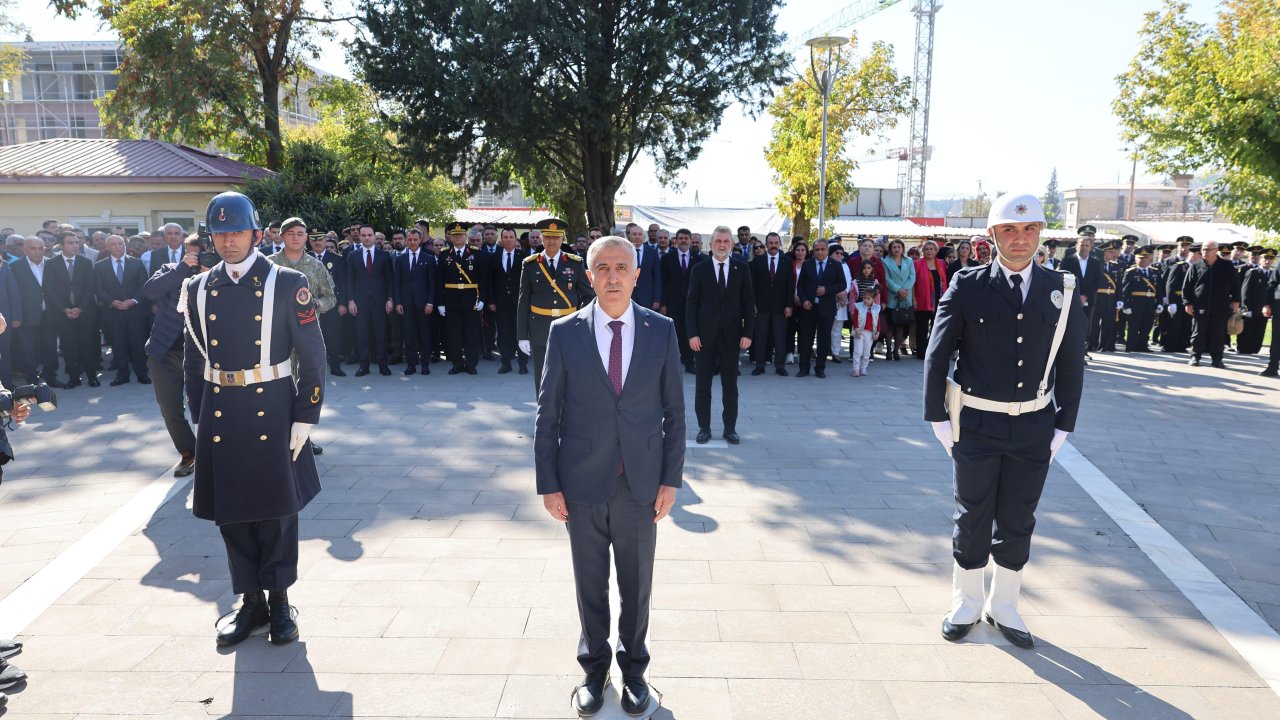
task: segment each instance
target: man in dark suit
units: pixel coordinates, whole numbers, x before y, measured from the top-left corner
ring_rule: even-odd
[[[831,352],[831,333],[835,318],[838,301],[846,298],[848,290],[841,263],[828,260],[828,242],[819,238],[813,244],[812,255],[803,265],[798,279],[797,292],[801,305],[799,363],[798,377],[808,377],[816,332],[817,352],[814,375],[819,378],[825,378],[825,363]]]
[[[518,349],[517,318],[521,285],[522,262],[529,254],[519,246],[513,227],[502,228],[499,247],[489,254],[490,290],[488,307],[496,324],[496,341],[501,360],[500,375],[512,372],[512,358],[517,358],[521,374],[527,374],[528,356]]]
[[[396,313],[404,319],[403,325],[406,366],[404,375],[414,375],[419,366],[423,375],[430,374],[432,340],[431,323],[436,301],[436,257],[422,247],[422,234],[416,227],[408,231],[406,238],[407,250],[396,258],[395,302]]]
[[[64,386],[56,377],[58,363],[56,329],[50,315],[46,313],[43,287],[45,272],[49,264],[45,254],[45,245],[43,239],[33,236],[24,240],[23,248],[25,256],[10,265],[17,283],[22,311],[22,323],[14,326],[14,341],[17,345],[17,369],[30,384],[41,380],[54,387]]]
[[[1074,277],[1032,263],[1045,222],[1041,202],[1032,194],[1009,193],[993,201],[987,227],[998,248],[998,258],[986,266],[963,269],[953,277],[938,306],[924,364],[924,420],[931,422],[936,437],[953,459],[953,486],[956,508],[953,536],[952,609],[942,620],[942,636],[949,641],[961,640],[981,618],[995,626],[1014,646],[1032,648],[1034,640],[1017,610],[1023,569],[1028,560],[1037,507],[1052,459],[1076,424],[1084,380],[1083,346],[1086,330],[1082,308],[1074,299]],[[990,592],[984,594],[984,567],[994,562]],[[949,377],[953,357],[957,358],[953,377]]]
[[[90,387],[99,387],[100,360],[95,309],[95,280],[91,261],[79,254],[80,242],[74,232],[62,231],[59,240],[61,253],[47,262],[44,292],[47,309],[54,319],[68,377],[67,388],[78,387],[80,374],[85,373]]]
[[[1227,324],[1229,316],[1241,306],[1241,278],[1230,260],[1219,256],[1217,240],[1203,242],[1203,259],[1189,266],[1182,287],[1186,314],[1193,319],[1191,339],[1192,355],[1188,365],[1198,366],[1204,353],[1209,353],[1213,367],[1224,368],[1223,353],[1228,339]]]
[[[168,223],[163,228],[163,244],[149,253],[147,263],[147,273],[148,277],[155,274],[166,264],[175,264],[181,261],[184,255],[183,242],[187,232],[177,223]]]
[[[112,349],[113,361],[116,377],[109,384],[118,386],[129,382],[130,366],[141,384],[150,384],[145,345],[147,335],[145,298],[143,287],[149,277],[140,260],[125,254],[125,240],[113,234],[106,239],[104,257],[94,265],[95,288],[102,312],[103,326]]]
[[[347,256],[348,312],[355,318],[357,335],[356,344],[359,366],[356,377],[368,375],[370,371],[371,352],[377,355],[371,358],[378,363],[380,374],[386,376],[391,374],[385,353],[387,345],[387,314],[391,312],[393,304],[392,294],[393,274],[391,257],[386,251],[375,248],[375,232],[372,226],[365,224],[359,228],[360,245]]]
[[[627,238],[632,244],[637,257],[637,265],[640,270],[640,274],[635,286],[632,299],[643,307],[659,311],[662,303],[662,278],[659,269],[659,260],[656,248],[650,246],[645,242],[646,236],[645,231],[638,224],[632,223],[626,227]]]
[[[703,257],[691,253],[689,245],[691,234],[688,229],[682,228],[676,231],[676,241],[672,249],[661,258],[662,296],[660,312],[673,320],[680,345],[681,362],[687,373],[694,373],[694,352],[688,345],[689,336],[686,325],[687,321],[685,309],[687,300],[690,274],[694,266]]]
[[[553,322],[548,338],[545,372],[537,403],[534,443],[536,486],[547,510],[557,520],[567,523],[581,627],[577,658],[586,675],[571,700],[579,715],[592,715],[601,709],[611,667],[609,586],[611,547],[616,567],[621,601],[616,658],[623,678],[622,709],[630,715],[641,715],[653,704],[644,675],[650,661],[647,640],[657,524],[670,512],[682,481],[685,446],[685,411],[676,335],[672,321],[630,300],[638,275],[633,244],[613,235],[592,244],[588,256],[589,278],[598,298],[580,310]]]
[[[775,233],[770,233],[766,238],[766,254],[751,261],[756,317],[753,344],[756,355],[756,365],[752,372],[753,376],[763,374],[768,360],[766,354],[772,346],[775,372],[782,377],[788,374],[785,368],[787,320],[792,316],[792,307],[795,294],[795,278],[792,263],[780,250],[780,237]]]
[[[8,263],[0,261],[0,314],[5,320],[9,329],[15,332],[0,332],[0,380],[5,388],[14,388],[12,348],[14,344],[12,340],[14,334],[23,324],[23,306],[20,289],[16,278]]]
[[[698,424],[697,443],[704,444],[710,440],[711,385],[714,374],[718,369],[722,384],[724,437],[730,444],[740,444],[740,438],[736,432],[738,405],[737,379],[740,352],[751,347],[755,317],[755,306],[749,266],[745,259],[732,254],[732,236],[728,227],[720,226],[712,233],[710,261],[698,264],[691,270],[686,312],[690,346],[696,354],[695,412]]]
[[[1095,295],[1097,290],[1103,283],[1104,263],[1092,255],[1096,230],[1093,225],[1083,225],[1078,230],[1079,235],[1075,248],[1075,253],[1064,258],[1059,269],[1076,275],[1076,288],[1081,301],[1087,327],[1092,327],[1092,319],[1095,308]],[[1087,351],[1087,334],[1086,336],[1086,353]]]
[[[330,376],[345,377],[345,373],[341,368],[340,350],[341,320],[348,312],[347,305],[345,259],[341,254],[327,248],[324,234],[317,234],[310,237],[311,254],[324,265],[330,276],[335,291],[336,303],[333,309],[320,314],[320,324],[325,344]]]

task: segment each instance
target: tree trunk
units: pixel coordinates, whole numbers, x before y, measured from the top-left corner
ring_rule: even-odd
[[[608,161],[605,152],[596,143],[588,142],[582,153],[584,196],[588,225],[600,228],[605,234],[609,234],[615,223],[613,208],[613,193],[608,191],[610,179],[606,179]]]
[[[797,216],[792,218],[791,232],[793,236],[800,236],[808,238],[811,230],[811,220],[806,217]],[[790,242],[783,242],[784,247],[788,246]]]
[[[262,90],[264,129],[267,144],[266,151],[266,165],[268,169],[275,171],[280,170],[283,164],[284,153],[281,129],[279,101],[279,81],[274,72],[262,72],[260,76]]]

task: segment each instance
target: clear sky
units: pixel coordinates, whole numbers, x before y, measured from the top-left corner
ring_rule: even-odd
[[[934,150],[927,172],[927,197],[973,195],[981,185],[986,192],[1024,190],[1041,194],[1056,166],[1062,188],[1128,180],[1130,168],[1109,103],[1116,94],[1116,80],[1134,54],[1143,13],[1161,7],[1160,0],[946,0],[937,17],[929,141]],[[776,192],[763,153],[772,123],[767,115],[754,120],[734,105],[699,156],[677,179],[684,187],[664,189],[646,158],[636,163],[626,181],[618,202],[641,204],[692,205],[696,193],[703,206],[757,206],[770,204]],[[894,45],[900,73],[911,73],[915,24],[910,0],[905,0],[857,24],[861,47],[879,39]],[[43,0],[24,0],[17,4],[34,40],[78,40],[111,38],[91,17],[72,22],[56,18]],[[779,26],[796,45],[805,32],[848,4],[845,0],[789,0],[779,14]],[[897,183],[895,161],[866,162],[854,175],[857,186],[892,187]],[[316,64],[324,70],[348,76],[343,48],[336,42],[328,44]],[[880,149],[907,145],[906,118],[884,143],[858,143],[853,156],[862,159],[873,146]],[[1209,0],[1190,0],[1197,19],[1212,22],[1217,4]],[[1138,167],[1138,182],[1158,180]],[[350,6],[347,0],[335,0],[336,12]]]

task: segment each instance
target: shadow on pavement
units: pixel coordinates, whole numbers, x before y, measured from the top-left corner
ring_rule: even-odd
[[[1142,689],[1063,649],[1038,640],[1035,648],[1027,650],[1006,646],[999,646],[1001,650],[1028,667],[1040,678],[1054,685],[1086,706],[1099,717],[1108,720],[1194,720],[1193,716]],[[1108,681],[1100,683],[1090,679],[1100,677]]]

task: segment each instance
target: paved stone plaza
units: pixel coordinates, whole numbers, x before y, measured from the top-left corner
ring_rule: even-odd
[[[481,375],[331,379],[318,439],[324,491],[303,514],[301,578],[292,591],[303,640],[278,648],[257,637],[228,652],[214,647],[214,622],[233,606],[222,544],[214,525],[191,518],[184,490],[122,531],[119,543],[88,542],[137,495],[165,490],[174,456],[148,387],[64,390],[57,413],[38,413],[12,439],[20,460],[5,467],[0,508],[0,604],[20,596],[32,576],[67,553],[98,552],[97,558],[20,631],[26,650],[12,659],[31,679],[10,691],[9,716],[27,719],[336,717],[569,718],[569,691],[581,677],[575,661],[577,622],[565,529],[549,519],[534,491],[531,451],[533,381],[482,362]],[[652,681],[665,700],[656,717],[686,720],[828,718],[1280,718],[1280,698],[1059,463],[1049,474],[1021,608],[1038,642],[1034,651],[1019,651],[986,626],[956,645],[939,638],[939,620],[949,606],[950,462],[920,417],[920,361],[874,362],[870,378],[850,379],[847,364],[828,366],[828,378],[743,377],[740,447],[691,444],[678,510],[660,528],[652,620]],[[1273,627],[1280,627],[1280,496],[1275,470],[1280,382],[1255,376],[1260,360],[1226,357],[1232,371],[1185,367],[1185,356],[1094,356],[1074,446]],[[692,420],[692,375],[685,392]]]

